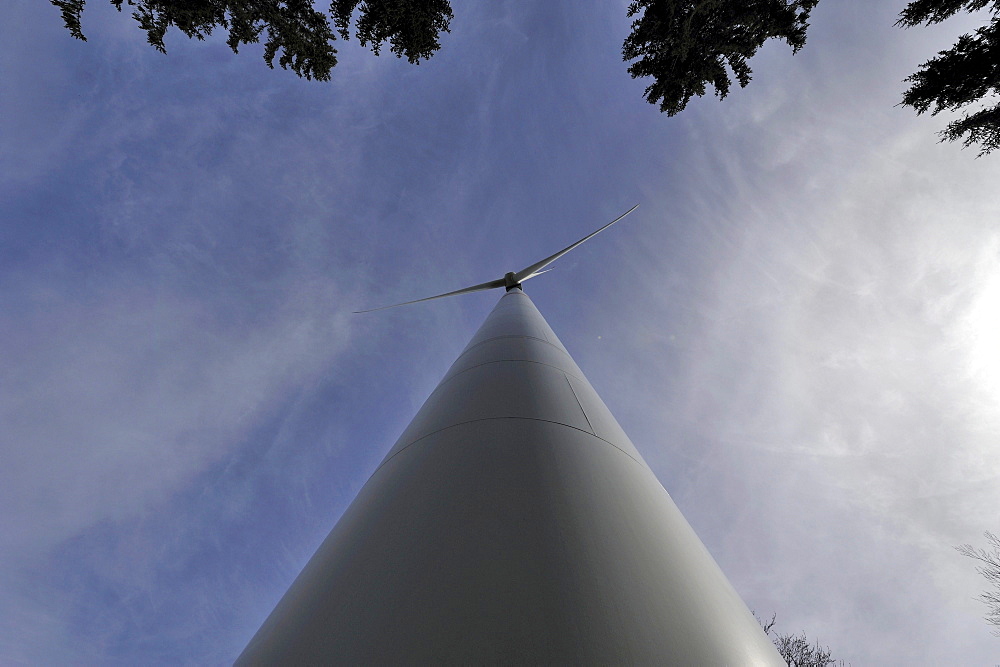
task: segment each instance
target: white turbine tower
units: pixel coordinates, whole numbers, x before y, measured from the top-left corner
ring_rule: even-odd
[[[493,281],[410,303],[504,286],[504,295],[238,659],[236,664],[513,664],[785,665],[780,656],[660,483],[530,299],[521,291],[521,283],[543,272],[547,265],[632,212],[636,208],[545,260]]]

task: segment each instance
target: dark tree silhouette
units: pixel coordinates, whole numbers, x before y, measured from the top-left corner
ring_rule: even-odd
[[[984,533],[991,551],[975,548],[971,545],[967,544],[956,547],[959,553],[979,561],[984,565],[977,566],[977,571],[985,577],[992,588],[980,595],[979,599],[987,605],[986,621],[995,627],[994,634],[1000,637],[1000,537],[988,531]]]
[[[838,666],[843,667],[844,661],[837,661],[831,657],[831,650],[827,647],[821,647],[818,641],[813,644],[809,643],[804,633],[799,635],[781,634],[773,631],[776,616],[773,614],[771,619],[766,622],[755,616],[765,632],[771,639],[779,653],[789,667],[823,667]]]
[[[109,0],[120,12],[125,4],[132,8],[132,16],[147,34],[148,42],[159,51],[166,53],[164,36],[172,25],[190,38],[203,39],[217,29],[228,31],[227,45],[236,53],[241,45],[259,43],[264,34],[264,61],[273,68],[276,55],[280,66],[308,79],[329,80],[337,59],[332,43],[337,38],[327,15],[314,9],[311,0]],[[448,31],[452,14],[449,0],[345,0],[332,0],[331,13],[337,30],[344,39],[348,39],[351,20],[359,3],[356,38],[378,54],[383,43],[388,42],[393,53],[414,63],[430,57],[440,46],[438,36],[441,31]],[[60,11],[66,27],[74,37],[85,40],[80,19],[86,0],[50,0]]]
[[[974,35],[963,34],[954,46],[924,63],[918,71],[905,80],[913,85],[904,93],[902,105],[913,107],[919,115],[929,110],[933,116],[942,111],[958,111],[974,105],[974,110],[951,122],[939,133],[942,141],[962,140],[964,147],[980,144],[980,157],[1000,147],[1000,104],[988,105],[986,100],[1000,94],[1000,0],[913,0],[901,13],[897,25],[907,27],[939,23],[961,11],[976,11],[989,7],[992,17],[988,25],[978,29]]]
[[[624,61],[634,61],[627,70],[633,78],[652,76],[654,81],[645,89],[645,98],[671,116],[683,110],[692,97],[705,95],[707,84],[712,84],[719,99],[726,97],[731,87],[730,69],[741,87],[748,85],[752,72],[747,62],[768,38],[780,38],[790,45],[795,54],[805,43],[809,14],[819,0],[745,0],[738,2],[726,0],[633,0],[628,9],[628,16],[639,16],[632,24],[632,32],[625,40],[622,51]]]
[[[391,51],[399,57],[405,56],[410,63],[418,64],[421,58],[428,59],[441,47],[438,38],[441,31],[449,32],[450,19],[454,18],[448,0],[365,0],[357,24],[357,38],[363,47],[370,43],[374,54],[379,55],[381,43],[389,42]],[[331,6],[339,33],[345,39],[349,38],[349,28],[351,16],[360,0],[333,0]]]
[[[127,5],[152,46],[165,53],[164,37],[172,25],[191,38],[203,39],[217,28],[228,32],[227,44],[236,53],[241,45],[264,41],[264,59],[272,69],[277,56],[279,65],[305,78],[328,80],[338,58],[332,44],[337,35],[349,40],[352,19],[357,13],[355,39],[378,55],[384,43],[397,56],[416,64],[440,49],[439,33],[448,31],[453,14],[448,0],[331,0],[330,17],[314,9],[311,0],[109,0],[120,12]],[[636,18],[621,50],[632,78],[653,77],[644,98],[672,117],[684,109],[693,96],[703,96],[709,84],[721,100],[729,94],[733,76],[742,88],[750,83],[752,71],[747,62],[769,38],[783,39],[795,53],[805,45],[809,17],[818,0],[632,0],[627,15]],[[973,35],[962,35],[955,46],[923,64],[920,70],[905,80],[911,84],[901,102],[920,113],[973,109],[941,130],[942,141],[961,140],[966,147],[979,143],[981,156],[1000,147],[1000,104],[988,105],[1000,92],[1000,0],[911,0],[902,11],[897,25],[908,27],[938,23],[962,11],[990,10],[993,19]],[[80,19],[86,0],[50,0],[59,10],[72,36],[85,40]]]

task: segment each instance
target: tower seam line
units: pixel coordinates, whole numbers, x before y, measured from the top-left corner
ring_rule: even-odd
[[[490,421],[506,419],[511,419],[551,423],[573,429],[606,443],[630,459],[641,467],[646,468],[642,463],[612,442],[585,430],[565,423],[536,418],[511,416],[489,417],[470,420],[454,424],[423,435],[401,448],[380,464],[372,474],[369,479],[373,478],[381,469],[397,456],[414,445],[431,436],[456,427],[483,421]]]
[[[568,352],[560,346],[542,338],[535,336],[519,334],[509,334],[489,338],[481,341],[472,346],[466,348],[459,356],[456,360],[456,362],[469,352],[483,344],[496,340],[510,338],[521,338],[534,340],[551,346],[572,359]]]
[[[544,362],[527,359],[497,359],[474,365],[457,372],[453,375],[449,377],[447,376],[440,381],[437,388],[434,391],[461,375],[476,368],[492,364],[504,362],[514,362],[531,363],[555,369],[564,375],[569,375],[581,381],[587,381],[573,373],[569,373],[564,369],[558,366]]]
[[[582,413],[592,433],[596,436],[596,432],[578,396],[569,379],[569,375],[563,372],[564,377]]]

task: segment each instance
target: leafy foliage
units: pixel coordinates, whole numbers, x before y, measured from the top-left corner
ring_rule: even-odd
[[[996,627],[994,634],[1000,637],[1000,537],[988,531],[984,533],[992,551],[977,549],[968,543],[955,548],[962,554],[981,562],[982,566],[977,567],[977,571],[984,576],[992,587],[992,590],[988,590],[979,596],[980,600],[988,606],[986,617],[987,622]]]
[[[977,11],[986,7],[992,0],[912,0],[900,14],[899,24],[909,27],[924,23],[929,24],[939,23],[964,9],[970,11]]]
[[[392,52],[398,57],[406,56],[410,63],[418,65],[421,58],[428,59],[441,47],[437,37],[441,31],[450,32],[449,27],[453,15],[448,0],[367,0],[362,7],[361,16],[357,22],[357,38],[363,47],[371,43],[373,52],[378,56],[382,42],[388,41]],[[361,0],[333,0],[331,7],[338,30],[343,38],[349,38],[350,17]]]
[[[148,42],[159,51],[166,53],[164,37],[172,25],[190,38],[203,39],[218,28],[228,31],[227,45],[236,53],[241,45],[258,43],[264,35],[264,61],[273,69],[276,56],[280,66],[308,79],[329,80],[337,59],[332,43],[337,38],[327,15],[314,9],[311,0],[109,0],[120,12],[125,4],[133,8],[132,16],[146,33]],[[338,30],[343,38],[348,39],[351,16],[361,4],[357,24],[357,38],[378,54],[382,43],[388,41],[391,49],[399,58],[405,55],[412,64],[428,58],[439,48],[438,35],[442,30],[447,32],[452,14],[448,0],[333,0],[331,11]],[[85,41],[80,19],[86,0],[50,0],[60,11],[64,22],[71,35]]]
[[[809,14],[819,0],[744,0],[738,3],[727,0],[632,0],[627,16],[640,16],[632,24],[633,31],[625,40],[622,51],[624,61],[634,61],[627,70],[633,78],[652,76],[654,81],[645,89],[645,98],[671,116],[683,110],[692,97],[705,95],[707,83],[712,85],[721,100],[730,92],[731,81],[727,65],[742,88],[749,84],[752,72],[747,62],[768,38],[781,38],[796,52],[804,46]]]
[[[924,63],[918,71],[905,80],[913,85],[904,93],[902,105],[913,107],[919,115],[929,110],[933,116],[943,111],[956,111],[980,102],[980,108],[951,122],[940,133],[942,140],[954,141],[961,139],[965,147],[980,144],[980,157],[1000,147],[1000,104],[986,106],[983,101],[1000,93],[1000,2],[996,0],[915,0],[904,9],[897,24],[907,27],[923,24],[929,25],[943,21],[961,10],[976,11],[991,5],[992,18],[989,24],[977,30],[974,35],[963,34],[954,46]]]
[[[62,18],[67,28],[73,36],[83,41],[87,41],[82,32],[80,15],[84,8],[85,0],[51,0],[53,5],[60,9]]]
[[[332,28],[327,15],[314,9],[311,0],[109,0],[120,12],[126,3],[152,46],[165,53],[164,37],[172,25],[191,38],[203,39],[219,27],[228,32],[227,44],[236,53],[242,45],[264,41],[264,61],[273,68],[274,62],[308,79],[329,80],[337,59],[332,43],[338,34],[348,40],[355,13],[355,39],[378,55],[384,43],[396,56],[417,64],[440,49],[439,33],[448,32],[453,14],[448,0],[331,0]],[[795,53],[805,45],[809,16],[820,0],[632,0],[628,8],[633,30],[623,43],[622,54],[632,78],[653,77],[643,96],[671,117],[684,109],[693,96],[703,96],[709,84],[721,100],[729,94],[733,76],[742,88],[748,85],[753,73],[747,62],[769,38],[783,39]],[[981,156],[1000,147],[1000,104],[985,103],[1000,94],[1000,0],[912,0],[900,14],[898,25],[908,27],[941,22],[961,11],[991,10],[992,21],[972,34],[962,35],[954,47],[938,54],[905,80],[911,84],[901,102],[920,113],[964,110],[976,105],[940,132],[942,140],[962,140],[966,147],[979,143]],[[50,0],[60,11],[64,22],[73,37],[85,40],[80,20],[86,0]]]

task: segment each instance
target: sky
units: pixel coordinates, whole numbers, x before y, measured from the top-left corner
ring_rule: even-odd
[[[990,665],[1000,661],[1000,641],[982,618],[985,581],[953,547],[1000,529],[1000,161],[936,139],[946,120],[898,107],[907,74],[984,19],[962,15],[932,28],[894,28],[902,2],[821,1],[802,52],[769,42],[752,61],[753,81],[721,102],[709,95],[671,119],[641,99],[646,82],[629,78],[619,52],[629,28],[625,2],[455,2],[453,26],[435,57],[417,66],[340,41],[332,82],[310,82],[262,63],[260,46],[232,54],[218,35],[201,42],[167,33],[167,56],[154,51],[131,19],[98,0],[84,11],[85,43],[70,38],[53,6],[37,0],[7,0],[0,11],[0,651],[2,664],[228,664],[238,655],[500,296],[489,291],[360,316],[353,311],[426,296],[492,279],[549,255],[638,203],[639,210],[526,285],[527,290],[750,608],[785,632],[803,632],[852,665]]]

